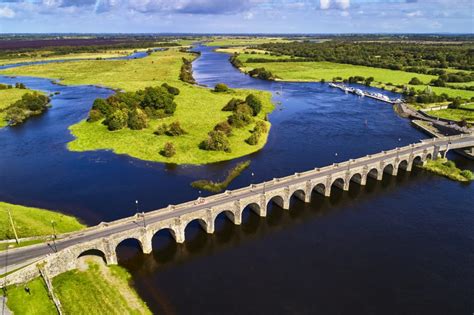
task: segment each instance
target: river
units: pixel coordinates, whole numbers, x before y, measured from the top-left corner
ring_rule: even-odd
[[[135,287],[153,311],[162,314],[394,314],[460,314],[473,312],[474,280],[474,186],[461,184],[418,170],[409,173],[402,172],[396,177],[385,176],[382,182],[370,181],[365,188],[352,183],[349,193],[335,190],[329,199],[315,194],[310,205],[293,199],[289,212],[272,205],[267,218],[260,218],[249,211],[244,211],[244,224],[235,226],[220,216],[215,235],[207,235],[195,224],[186,229],[186,243],[179,246],[164,234],[154,237],[154,254],[142,256],[135,241],[125,241],[118,249],[120,263],[132,273]],[[260,152],[237,160],[204,166],[177,166],[146,162],[104,151],[78,153],[66,151],[66,143],[72,139],[67,127],[85,118],[94,98],[110,96],[112,90],[91,86],[61,86],[46,79],[0,76],[0,83],[24,82],[29,88],[60,94],[52,97],[52,107],[43,115],[29,120],[23,126],[0,129],[0,200],[9,202],[60,210],[77,216],[90,225],[136,213],[134,200],[139,199],[139,211],[154,209],[198,197],[199,193],[189,186],[191,181],[204,178],[219,178],[240,160],[252,159],[251,167],[231,184],[233,188],[369,154],[419,141],[426,136],[410,126],[409,120],[398,117],[390,106],[370,99],[347,95],[320,83],[295,83],[262,81],[248,77],[231,66],[226,55],[213,52],[211,48],[196,46],[202,55],[193,63],[194,75],[199,84],[211,86],[223,82],[234,88],[249,88],[272,91],[277,108],[270,116],[272,127],[267,145]],[[453,154],[451,158],[472,170],[474,165]]]

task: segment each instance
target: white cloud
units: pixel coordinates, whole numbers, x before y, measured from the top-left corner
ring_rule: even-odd
[[[6,7],[0,7],[0,18],[13,18],[15,17],[15,13],[11,8],[4,6]]]
[[[347,10],[350,6],[350,0],[320,0],[320,8],[321,10],[334,9],[338,9]]]
[[[406,13],[406,16],[409,17],[420,17],[424,14],[419,10],[415,11]]]

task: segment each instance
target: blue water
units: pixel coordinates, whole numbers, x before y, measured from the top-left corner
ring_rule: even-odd
[[[162,236],[155,237],[153,255],[142,255],[134,242],[125,242],[119,249],[120,263],[131,271],[138,292],[156,313],[170,314],[465,314],[473,311],[474,281],[473,259],[474,255],[474,188],[417,170],[394,177],[386,176],[382,182],[370,181],[364,189],[353,184],[346,194],[336,190],[330,199],[315,195],[310,205],[293,200],[290,212],[272,206],[268,218],[259,218],[247,211],[243,226],[235,226],[219,217],[217,234],[207,235],[192,225],[186,231],[187,242],[180,246]],[[278,106],[270,116],[272,126],[268,143],[262,151],[238,160],[204,166],[175,166],[141,161],[105,151],[75,153],[67,151],[66,144],[73,139],[67,128],[85,118],[95,98],[111,95],[112,90],[91,86],[62,86],[45,79],[0,77],[2,83],[24,82],[29,88],[60,94],[52,97],[52,107],[43,115],[30,120],[20,127],[0,129],[0,200],[60,210],[77,216],[90,225],[135,213],[135,199],[140,201],[140,211],[158,208],[197,197],[199,193],[188,185],[191,181],[204,178],[219,179],[240,160],[252,159],[251,167],[234,181],[230,188],[310,169],[419,141],[426,136],[410,126],[409,121],[398,117],[389,105],[370,99],[347,95],[320,83],[292,83],[260,81],[242,74],[229,64],[228,55],[215,53],[210,48],[197,46],[202,55],[193,63],[195,79],[201,84],[211,86],[223,82],[234,88],[251,88],[271,91]],[[453,155],[465,167],[473,169],[473,164]]]

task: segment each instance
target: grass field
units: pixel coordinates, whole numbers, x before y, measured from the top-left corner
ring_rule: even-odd
[[[112,266],[108,267],[94,263],[89,263],[89,267],[86,271],[75,270],[67,272],[53,278],[53,286],[56,294],[60,301],[65,314],[106,314],[111,315],[115,314],[119,315],[126,314],[151,314],[146,305],[129,285],[131,277],[129,273],[121,267],[117,266]]]
[[[76,218],[59,213],[47,210],[10,204],[4,202],[0,202],[0,239],[14,239],[14,234],[10,222],[7,209],[10,210],[18,235],[21,238],[35,236],[51,235],[53,232],[51,221],[54,221],[55,228],[57,234],[75,231],[85,228]]]
[[[470,110],[458,109],[444,109],[442,110],[435,111],[431,111],[428,113],[432,116],[448,119],[457,121],[466,120],[467,122],[474,123],[474,111]]]
[[[7,288],[7,307],[16,315],[36,315],[57,314],[57,311],[52,301],[49,297],[46,285],[42,278],[37,278],[23,285],[11,286]],[[25,291],[25,287],[30,288],[30,294]]]
[[[178,80],[182,57],[193,58],[194,55],[171,49],[167,51],[156,52],[147,58],[123,61],[83,61],[70,63],[29,66],[6,70],[0,73],[53,78],[61,79],[63,84],[95,84],[128,91],[135,91],[144,87],[160,85],[165,82],[177,87],[182,91],[176,98],[177,109],[173,117],[151,121],[149,128],[139,131],[125,129],[113,132],[108,131],[106,127],[99,123],[88,123],[84,121],[69,128],[77,139],[67,145],[71,151],[84,151],[102,149],[108,149],[120,154],[126,154],[140,159],[153,161],[182,164],[202,164],[232,159],[252,153],[261,149],[266,144],[266,135],[258,145],[251,146],[245,142],[254,126],[253,123],[244,129],[234,129],[233,135],[229,138],[232,150],[230,153],[199,150],[198,146],[201,141],[207,138],[207,133],[211,131],[216,124],[226,119],[231,114],[220,110],[233,97],[244,98],[251,93],[255,94],[263,101],[263,108],[257,119],[263,119],[265,115],[273,110],[274,106],[271,101],[271,94],[267,92],[257,91],[236,90],[225,93],[215,93],[209,89],[184,83]],[[177,120],[189,134],[179,137],[157,136],[152,133],[159,124],[172,122]],[[159,153],[166,142],[173,142],[177,151],[176,155],[170,158],[163,157]]]
[[[279,43],[290,42],[282,38],[274,37],[217,37],[209,42],[205,43],[208,46],[239,46],[254,45],[266,43]]]
[[[13,89],[8,89],[0,90],[0,128],[4,127],[8,124],[5,120],[6,108],[8,107],[13,103],[20,99],[24,94],[34,92],[32,91],[33,90],[12,88]]]

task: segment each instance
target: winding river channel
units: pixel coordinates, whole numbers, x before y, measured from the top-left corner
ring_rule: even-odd
[[[127,241],[118,248],[120,263],[132,273],[135,287],[153,311],[161,314],[470,314],[474,309],[474,185],[463,185],[416,169],[410,173],[400,172],[397,177],[385,176],[382,182],[370,181],[365,188],[353,183],[349,192],[334,191],[330,199],[314,194],[310,205],[294,200],[289,211],[272,206],[267,218],[260,218],[249,211],[244,212],[244,223],[238,227],[219,216],[215,234],[209,236],[196,225],[186,229],[186,242],[180,246],[165,235],[155,236],[153,255],[142,255],[136,243]],[[237,160],[203,166],[178,166],[146,162],[104,151],[79,153],[67,151],[66,144],[73,139],[67,128],[85,118],[94,99],[111,95],[114,91],[94,86],[64,86],[39,78],[0,76],[0,83],[24,82],[31,89],[60,94],[52,97],[52,108],[43,115],[29,120],[21,127],[0,129],[0,200],[8,202],[60,210],[76,216],[90,225],[131,215],[136,212],[134,201],[138,199],[141,212],[197,198],[200,193],[189,186],[191,181],[204,178],[218,179],[239,161],[251,158],[252,166],[231,184],[233,188],[318,167],[419,141],[426,136],[410,126],[409,120],[398,117],[388,104],[344,94],[321,83],[271,82],[250,78],[231,66],[227,55],[214,52],[209,47],[197,46],[202,55],[192,64],[197,83],[209,86],[222,82],[234,88],[248,88],[272,91],[277,108],[270,116],[272,127],[267,145],[260,152]],[[465,168],[474,169],[474,164],[454,155],[450,157]]]

